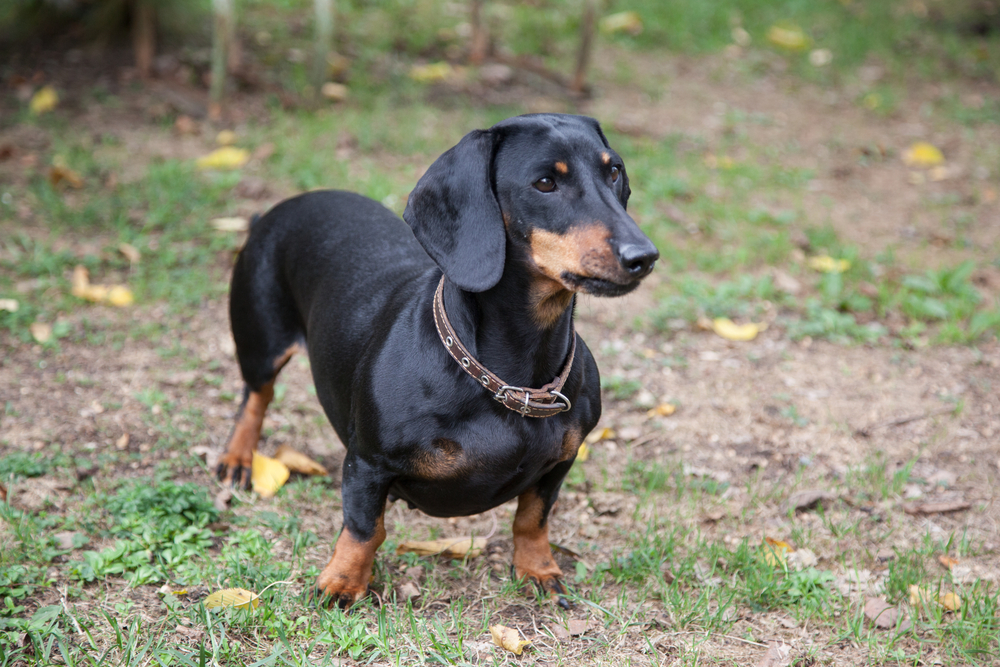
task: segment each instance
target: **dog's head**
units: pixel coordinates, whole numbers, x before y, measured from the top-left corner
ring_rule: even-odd
[[[630,193],[628,176],[620,156],[611,149],[598,123],[589,117],[554,114],[535,114],[508,119],[487,130],[472,131],[431,165],[409,197],[404,217],[420,243],[453,283],[465,290],[479,293],[495,286],[504,272],[507,243],[521,249],[529,268],[554,291],[615,296],[631,292],[652,269],[659,253],[625,210]]]

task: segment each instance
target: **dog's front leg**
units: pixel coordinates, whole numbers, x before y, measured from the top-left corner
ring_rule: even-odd
[[[572,465],[572,460],[560,464],[542,478],[537,486],[520,495],[513,525],[513,540],[514,544],[513,567],[516,578],[525,578],[537,584],[542,591],[551,596],[558,596],[559,605],[569,606],[562,596],[566,590],[561,580],[563,573],[555,561],[550,547],[548,531],[548,516],[557,497],[562,481]]]
[[[357,457],[349,454],[344,463],[342,488],[344,524],[336,543],[332,558],[317,578],[317,590],[329,605],[335,604],[346,609],[366,595],[371,577],[376,551],[385,539],[384,516],[388,484],[376,470]]]

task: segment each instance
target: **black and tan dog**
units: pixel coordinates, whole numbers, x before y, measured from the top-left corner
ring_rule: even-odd
[[[357,194],[336,191],[312,192],[282,202],[256,222],[236,264],[232,281],[230,311],[239,364],[246,384],[244,405],[217,474],[235,484],[248,484],[251,462],[276,375],[295,352],[307,347],[318,398],[346,449],[342,488],[344,522],[332,558],[317,579],[317,588],[343,607],[366,594],[376,551],[385,538],[384,515],[387,500],[401,499],[432,516],[446,517],[476,514],[518,497],[513,533],[515,574],[533,580],[549,595],[564,592],[548,541],[548,515],[585,435],[597,424],[601,410],[599,376],[595,361],[573,326],[574,293],[619,296],[632,291],[653,268],[659,252],[626,212],[630,189],[624,165],[592,118],[543,113],[513,118],[466,136],[431,165],[409,197],[403,221],[380,204]]]

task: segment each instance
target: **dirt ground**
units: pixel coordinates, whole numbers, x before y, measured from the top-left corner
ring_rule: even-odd
[[[785,535],[805,522],[813,531],[820,563],[837,549],[838,536],[809,515],[788,515],[781,489],[820,487],[841,494],[848,503],[838,511],[876,522],[886,512],[894,513],[897,529],[880,542],[858,542],[858,565],[876,572],[885,565],[879,556],[928,535],[964,534],[980,548],[970,564],[980,579],[1000,583],[1000,344],[992,342],[973,347],[886,347],[789,340],[777,326],[750,342],[736,344],[695,328],[660,335],[631,325],[653,302],[657,284],[672,278],[658,273],[637,294],[615,301],[581,298],[578,310],[579,331],[593,350],[603,374],[639,381],[641,390],[625,401],[607,396],[601,425],[614,429],[617,437],[594,444],[589,465],[612,481],[622,478],[628,460],[681,466],[686,475],[728,483],[728,490],[702,507],[668,509],[681,521],[728,543]],[[865,170],[856,166],[858,151],[873,146],[898,151],[917,137],[942,145],[957,170],[980,145],[1000,142],[999,128],[981,129],[977,145],[964,138],[961,127],[934,127],[921,120],[919,101],[886,119],[859,110],[849,90],[835,93],[791,82],[780,74],[750,79],[732,74],[722,57],[695,62],[682,58],[658,58],[668,91],[657,100],[632,87],[602,86],[598,98],[579,109],[627,133],[660,137],[675,131],[717,142],[727,130],[725,113],[734,109],[771,118],[775,122],[746,126],[755,144],[798,142],[801,165],[814,167],[818,177],[804,195],[818,225],[830,221],[844,237],[873,255],[892,243],[912,265],[942,264],[969,256],[987,258],[1000,244],[1000,202],[980,195],[994,186],[973,170],[927,187],[960,195],[958,207],[974,208],[981,223],[969,231],[974,245],[964,251],[934,241],[953,233],[926,207],[899,160],[884,160]],[[118,349],[63,342],[55,353],[0,333],[0,403],[9,407],[0,419],[1,454],[16,450],[64,451],[94,456],[115,446],[136,455],[123,470],[97,470],[93,479],[149,476],[168,452],[156,449],[152,422],[169,421],[195,445],[221,450],[230,431],[241,388],[224,301],[212,301],[195,308],[170,329],[182,361],[199,360],[196,370],[178,370],[179,364],[162,355],[162,342],[134,338]],[[268,415],[266,453],[285,441],[322,461],[338,476],[343,451],[311,391],[308,365],[296,359],[280,377],[286,391]],[[563,493],[552,520],[552,542],[571,543],[582,537],[604,539],[606,557],[621,543],[629,511],[601,513],[594,505],[635,506],[634,495],[605,492],[589,504],[582,490]],[[759,637],[781,638],[802,651],[812,648],[842,664],[865,659],[863,646],[826,646],[828,636],[774,614],[746,614],[743,622]],[[907,483],[897,495],[877,500],[853,498],[852,472],[881,460],[890,476],[916,458],[910,476],[928,484]],[[420,535],[424,525],[436,525],[449,535],[490,532],[494,518],[488,515],[442,522],[396,506],[388,515],[390,529]],[[111,330],[127,330],[137,321],[166,318],[164,306],[146,304],[124,312],[94,305],[68,315],[71,320],[104,320]],[[341,521],[336,512],[303,509],[304,527],[315,530],[325,545],[333,539]],[[758,661],[764,649],[719,639],[716,654],[743,664]],[[30,483],[11,489],[12,497],[28,508],[42,501],[28,496],[37,492],[58,505],[64,492]],[[906,514],[904,503],[969,502],[969,511]],[[1000,294],[1000,271],[984,269],[977,282],[987,294]],[[665,400],[679,406],[674,415],[648,418],[646,409]],[[150,388],[163,393],[163,405],[136,397]],[[912,100],[929,99],[943,92],[930,84]],[[509,504],[496,513],[501,527],[513,517]],[[983,94],[971,84],[953,92],[963,97]],[[207,486],[213,483],[205,470],[190,475]],[[205,418],[195,425],[188,409],[199,408]],[[238,213],[260,202],[235,202]],[[5,140],[18,137],[17,127],[5,131]],[[135,118],[138,133],[146,120]]]

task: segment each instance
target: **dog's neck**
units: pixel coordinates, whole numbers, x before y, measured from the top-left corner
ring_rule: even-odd
[[[511,266],[510,259],[499,283],[484,293],[465,292],[447,280],[444,295],[445,308],[459,338],[479,361],[506,382],[516,386],[540,387],[552,381],[561,371],[569,353],[572,339],[574,300],[571,293],[564,298],[566,305],[560,313],[551,314],[541,323],[538,317],[538,300],[533,288],[537,286],[537,278],[520,266]]]

